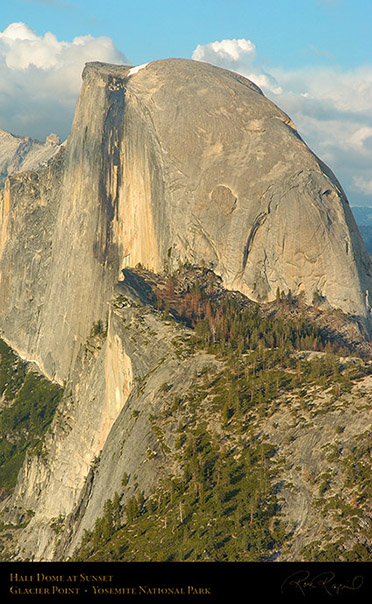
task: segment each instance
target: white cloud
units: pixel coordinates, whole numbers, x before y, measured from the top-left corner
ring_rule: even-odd
[[[271,74],[265,72],[260,68],[255,66],[256,50],[256,46],[250,40],[242,39],[227,39],[203,45],[198,45],[192,55],[193,60],[203,61],[241,73],[253,81],[259,86],[274,93],[281,94],[281,89],[276,80]]]
[[[362,177],[353,177],[354,185],[355,183],[356,188],[362,191],[365,195],[372,196],[372,178],[368,180]]]
[[[217,41],[204,45],[198,45],[193,54],[193,59],[196,60],[210,62],[217,57],[221,60],[235,62],[243,60],[253,61],[256,53],[256,47],[250,40],[242,39],[227,39],[219,42]]]
[[[259,62],[255,45],[249,40],[225,40],[198,47],[193,52],[193,59],[202,60],[240,73],[250,79],[259,86],[268,97],[290,115],[304,139],[319,157],[325,161],[334,171],[346,190],[350,201],[355,204],[368,202],[367,195],[372,196],[372,65],[365,65],[353,70],[346,71],[336,67],[316,67],[293,70],[286,70],[271,66],[270,69],[264,69]]]
[[[25,24],[21,22],[16,22],[9,25],[4,31],[5,32],[0,32],[0,38],[5,40],[6,42],[10,43],[17,40],[36,40],[37,38],[36,34],[30,27]]]
[[[63,139],[69,134],[75,105],[81,84],[81,75],[85,62],[97,60],[114,63],[126,63],[126,58],[114,45],[111,39],[107,37],[95,38],[89,35],[75,38],[72,42],[59,41],[53,33],[47,32],[44,36],[40,36],[24,23],[11,23],[0,35],[0,128],[16,134],[27,135],[38,138],[43,138],[52,131],[56,131]]]

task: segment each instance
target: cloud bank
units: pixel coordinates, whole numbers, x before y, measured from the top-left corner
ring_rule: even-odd
[[[95,38],[89,35],[75,38],[72,42],[59,41],[54,34],[49,32],[40,37],[28,26],[22,22],[9,25],[0,35],[0,128],[16,134],[27,135],[37,138],[44,138],[52,131],[58,133],[62,139],[68,135],[71,125],[76,101],[81,85],[81,75],[85,62],[97,60],[115,63],[126,63],[126,58],[114,45],[111,39],[107,37]]]
[[[301,135],[317,155],[332,168],[344,187],[351,203],[355,205],[372,203],[372,65],[365,65],[353,71],[347,71],[337,67],[317,67],[289,70],[272,67],[266,71],[259,62],[255,45],[249,40],[242,39],[236,40],[232,39],[197,46],[192,55],[193,59],[203,61],[238,72],[247,77],[257,84],[269,98],[290,115]]]
[[[261,68],[255,67],[256,51],[256,47],[250,40],[242,39],[227,39],[219,42],[215,42],[204,45],[198,45],[192,55],[192,59],[207,62],[240,73],[244,75],[266,90],[277,94],[281,94],[282,90],[275,78]]]

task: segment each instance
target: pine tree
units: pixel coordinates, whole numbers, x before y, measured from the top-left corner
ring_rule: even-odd
[[[115,492],[112,504],[112,511],[113,525],[115,529],[116,530],[120,528],[121,524],[121,517],[120,498],[117,492]]]

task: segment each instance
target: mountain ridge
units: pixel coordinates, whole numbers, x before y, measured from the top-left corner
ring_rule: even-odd
[[[8,175],[18,172],[25,171],[33,171],[39,168],[47,165],[48,161],[58,152],[60,145],[60,140],[58,136],[52,133],[47,137],[44,143],[29,137],[16,136],[10,133],[0,129],[0,183],[3,183]]]
[[[265,451],[275,452],[262,435],[260,420],[275,414],[283,430],[290,429],[287,414],[277,408],[288,403],[302,426],[300,415],[322,414],[320,401],[308,400],[300,381],[303,371],[323,401],[319,388],[336,392],[325,397],[324,412],[361,377],[369,377],[371,263],[341,186],[330,170],[310,151],[287,116],[242,76],[202,63],[178,59],[151,62],[133,74],[130,67],[92,63],[84,69],[82,87],[69,140],[43,169],[10,175],[1,194],[0,257],[0,327],[5,339],[28,360],[36,361],[44,374],[64,386],[64,395],[37,453],[28,451],[13,492],[3,503],[3,522],[17,526],[17,518],[27,518],[27,525],[16,528],[14,558],[53,560],[72,556],[87,531],[101,531],[99,519],[115,498],[124,523],[140,500],[140,508],[171,470],[185,470],[185,506],[191,493],[198,498],[221,483],[215,463],[208,474],[201,450],[197,468],[176,457],[190,450],[184,443],[176,448],[178,415],[185,431],[201,437],[209,456],[227,440],[231,454],[225,478],[229,494],[215,495],[228,527],[229,497],[241,510],[242,502],[232,486],[239,483],[233,448],[243,441],[257,458],[255,442],[264,456],[260,468],[266,469]],[[251,512],[242,511],[235,526],[253,525],[255,514],[265,523],[265,545],[242,543],[243,552],[252,547],[258,560],[268,557],[274,529],[278,502],[272,508],[273,484],[267,477],[250,491]],[[358,501],[364,518],[369,522],[362,493]],[[310,503],[304,513],[305,526],[314,511]],[[300,556],[304,544],[288,546]],[[323,326],[312,325],[313,316],[325,321]],[[210,372],[204,389],[199,378]],[[131,478],[121,491],[124,472]],[[349,356],[360,351],[356,365]],[[292,495],[283,493],[289,508]],[[316,468],[318,459],[305,461]],[[250,419],[255,427],[248,438]]]
[[[123,267],[142,263],[156,272],[176,269],[179,261],[206,262],[221,276],[226,287],[240,290],[254,300],[274,300],[277,289],[299,294],[301,290],[310,302],[316,291],[333,305],[370,323],[371,264],[347,202],[337,180],[309,150],[290,124],[289,118],[244,77],[201,63],[179,59],[152,62],[132,76],[127,67],[87,63],[71,133],[66,145],[44,171],[10,176],[3,192],[0,258],[1,299],[0,304],[0,325],[7,340],[39,362],[45,373],[60,381],[66,380],[92,324],[104,316],[106,303]],[[23,271],[27,262],[45,284],[38,283]],[[28,259],[19,265],[18,241],[22,241]],[[41,228],[34,226],[36,214]],[[53,334],[60,333],[58,344]],[[20,310],[24,318],[20,326]]]

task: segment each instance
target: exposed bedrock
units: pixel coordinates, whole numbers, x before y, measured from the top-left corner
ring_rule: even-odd
[[[210,264],[229,288],[239,289],[255,300],[272,300],[278,288],[296,294],[303,291],[310,300],[316,291],[332,305],[360,317],[369,318],[370,262],[342,189],[333,174],[313,154],[299,136],[287,115],[270,102],[253,83],[234,73],[193,61],[171,59],[153,62],[131,75],[128,68],[91,62],[86,66],[72,130],[66,146],[44,171],[10,176],[3,193],[0,260],[1,285],[0,318],[5,337],[24,355],[37,360],[47,374],[61,381],[66,378],[93,323],[104,316],[106,303],[123,266],[133,266],[140,262],[155,271],[176,268],[180,260]]]
[[[161,455],[150,456],[155,442],[148,417],[162,409],[161,385],[172,381],[177,392],[191,386],[193,374],[213,360],[200,354],[179,362],[171,344],[176,335],[172,326],[160,325],[146,307],[146,293],[127,281],[122,286],[127,301],[117,307],[112,300],[123,269],[140,263],[155,272],[175,270],[182,261],[208,265],[221,276],[225,287],[241,291],[254,300],[273,301],[277,290],[301,294],[310,302],[315,293],[370,327],[371,263],[341,187],[334,175],[305,145],[288,116],[269,101],[253,83],[234,73],[194,61],[174,59],[157,61],[132,72],[129,67],[92,63],[84,68],[83,83],[70,138],[44,169],[9,175],[0,198],[0,334],[26,359],[36,361],[44,373],[67,387],[44,445],[44,454],[25,459],[9,509],[33,510],[34,514],[22,537],[19,531],[19,558],[49,559],[58,556],[52,528],[53,518],[68,518],[70,535],[60,546],[60,556],[70,554],[86,528],[91,528],[108,495],[107,482],[116,490],[125,471],[138,476],[141,488],[148,493],[161,473]],[[105,327],[109,311],[107,341],[95,335]]]
[[[180,260],[212,265],[228,288],[239,289],[255,300],[273,300],[277,288],[297,294],[302,291],[310,301],[315,291],[326,298],[330,304],[356,316],[368,318],[371,281],[371,264],[341,187],[331,171],[323,165],[300,138],[288,116],[269,101],[253,83],[238,75],[203,63],[174,59],[152,62],[132,75],[127,67],[95,63],[87,64],[71,134],[65,147],[44,171],[10,176],[2,196],[0,266],[1,284],[0,321],[5,337],[25,356],[37,360],[45,372],[59,381],[65,380],[94,321],[102,318],[114,284],[124,266],[134,266],[139,262],[155,271],[176,268]]]

